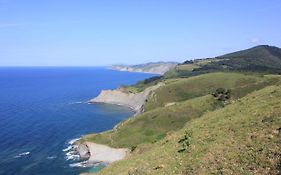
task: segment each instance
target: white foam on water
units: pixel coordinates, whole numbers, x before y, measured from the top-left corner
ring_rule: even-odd
[[[75,139],[71,139],[69,142],[68,140],[68,146],[64,149],[61,151],[66,152],[65,155],[65,159],[68,160],[76,161],[79,160],[80,157],[79,156],[75,150],[76,150],[77,147],[78,146],[73,144],[81,138],[74,138]]]
[[[75,138],[69,141],[68,144],[72,145],[77,141],[81,139],[81,137],[77,138]]]
[[[48,156],[47,159],[51,160],[57,158],[57,156]]]
[[[69,105],[76,104],[81,104],[85,102],[70,102]]]
[[[26,156],[30,154],[30,152],[25,152],[21,153],[16,156],[13,157],[15,158],[19,158],[23,156]]]
[[[84,162],[73,163],[68,166],[73,167],[85,167],[83,168],[87,167],[87,165],[88,161],[82,161]]]
[[[79,160],[79,155],[75,153],[77,152],[73,151],[69,151],[71,152],[67,152],[66,155],[66,160]]]
[[[73,148],[73,146],[71,145],[66,148],[62,150],[64,151],[62,152],[67,152]]]

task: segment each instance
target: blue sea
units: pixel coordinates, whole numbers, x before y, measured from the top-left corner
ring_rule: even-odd
[[[129,85],[146,78],[154,76],[150,74],[121,72],[102,68],[82,68],[44,67],[38,68],[34,67],[27,68],[0,68],[0,175],[76,175],[82,172],[95,172],[102,167],[85,168],[77,166],[77,160],[68,152],[71,142],[82,135],[95,132],[101,132],[110,129],[119,122],[131,116],[134,113],[128,108],[115,105],[97,104],[87,104],[87,100],[97,96],[102,89],[114,89],[121,85]]]

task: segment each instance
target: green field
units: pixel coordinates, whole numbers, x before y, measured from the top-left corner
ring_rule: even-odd
[[[170,132],[176,131],[182,128],[190,120],[201,116],[206,112],[215,110],[224,106],[211,95],[216,89],[221,88],[231,89],[231,97],[229,103],[242,97],[251,92],[265,87],[266,85],[275,84],[280,80],[280,76],[263,76],[249,75],[238,73],[210,73],[188,78],[178,79],[171,79],[165,82],[167,83],[151,94],[145,106],[145,112],[135,117],[130,118],[126,121],[122,122],[112,130],[97,134],[86,135],[81,141],[92,141],[96,143],[105,144],[116,148],[121,147],[133,148],[144,143],[153,143],[165,137]]]
[[[281,107],[280,103],[281,95],[281,87],[280,86],[271,86],[252,93],[242,98],[223,108],[210,112],[206,113],[200,117],[190,121],[179,131],[171,133],[163,139],[153,144],[147,145],[137,148],[129,157],[124,160],[116,162],[104,169],[99,174],[110,174],[114,175],[121,174],[133,174],[137,175],[152,174],[278,174],[280,171],[280,165],[281,119]],[[185,132],[190,133],[190,144],[184,152],[178,152],[183,146],[177,142],[185,136]]]
[[[168,132],[177,130],[183,127],[187,121],[200,116],[207,111],[213,110],[219,107],[214,99],[211,95],[200,97],[183,102],[177,103],[171,106],[167,107],[163,107],[152,110],[131,118],[121,123],[114,129],[110,131],[104,133],[89,135],[85,136],[82,141],[92,141],[96,143],[105,144],[114,147],[124,147],[131,148],[143,143],[153,143],[165,137]]]
[[[213,92],[218,88],[224,88],[232,90],[232,98],[235,99],[242,97],[253,90],[257,90],[271,84],[274,84],[279,79],[274,77],[262,76],[253,74],[231,73],[221,72],[213,73],[205,74],[188,78],[169,79],[165,81],[166,85],[161,87],[154,92],[148,99],[147,103],[145,105],[145,111],[165,106],[167,103],[176,102],[182,101],[209,94]]]

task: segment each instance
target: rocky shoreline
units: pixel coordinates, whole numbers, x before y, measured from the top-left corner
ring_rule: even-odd
[[[79,143],[79,141],[75,143],[75,151],[77,155],[79,155],[81,161],[83,161],[83,166],[88,167],[93,166],[99,164],[106,164],[106,165],[115,161],[120,160],[127,156],[130,152],[129,149],[123,148],[112,148],[106,145],[98,144],[91,142],[87,142]],[[102,90],[100,94],[95,98],[90,100],[89,103],[103,103],[120,105],[128,107],[135,111],[135,115],[139,114],[139,113],[143,112],[143,107],[145,102],[147,98],[150,93],[158,88],[164,84],[162,83],[157,84],[157,85],[147,88],[143,91],[139,93],[133,94],[135,93],[128,93],[124,92],[119,89],[113,90]]]

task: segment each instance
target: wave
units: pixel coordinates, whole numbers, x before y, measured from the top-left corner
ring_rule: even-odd
[[[76,104],[81,104],[86,102],[70,102],[69,105]]]
[[[61,151],[66,152],[67,152],[73,148],[72,144],[71,146],[69,146]]]
[[[81,137],[77,138],[75,138],[69,141],[68,144],[72,145],[77,141],[81,139]]]
[[[106,165],[106,164],[99,162],[91,162],[87,160],[85,161],[74,163],[69,164],[70,167],[82,167],[84,168],[89,167],[105,167]]]
[[[75,161],[79,160],[80,157],[79,156],[76,150],[77,146],[78,145],[73,144],[80,139],[82,138],[80,136],[79,138],[75,138],[70,140],[69,142],[68,140],[67,147],[61,151],[66,152],[65,155],[66,160],[70,160]]]
[[[57,156],[48,156],[47,159],[51,160],[57,158]]]
[[[25,152],[21,153],[16,156],[13,157],[15,158],[19,158],[23,156],[26,156],[30,154],[30,152]]]
[[[83,167],[84,168],[89,166],[87,166],[88,162],[89,161],[82,161],[84,162],[73,163],[68,166],[73,167]]]
[[[66,155],[66,160],[79,160],[80,156],[75,152],[77,151],[69,151],[71,152],[67,152]]]

